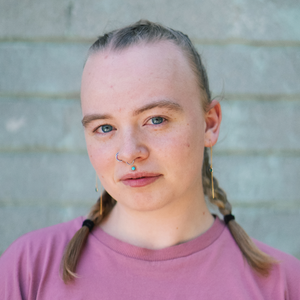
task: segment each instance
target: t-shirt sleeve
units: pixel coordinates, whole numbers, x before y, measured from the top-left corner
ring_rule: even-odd
[[[288,254],[264,244],[254,239],[254,241],[261,250],[268,254],[275,259],[279,263],[275,267],[275,274],[279,275],[274,277],[276,280],[276,284],[282,285],[284,289],[285,300],[300,300],[300,261],[296,258],[289,254]]]
[[[286,256],[283,262],[282,262],[284,266],[285,271],[286,285],[286,300],[299,300],[300,298],[300,261],[297,259],[289,255],[286,255]]]
[[[1,299],[6,300],[11,300],[28,299],[28,286],[30,286],[30,278],[26,263],[26,251],[23,247],[22,239],[19,239],[12,244],[2,255],[0,258],[0,291]]]
[[[24,235],[18,239],[4,252],[0,258],[0,300],[35,300],[40,297],[44,291],[45,284],[49,282],[49,276],[51,276],[51,284],[55,286],[58,282],[62,282],[59,271],[61,259],[65,248],[67,244],[81,225],[82,221],[82,216],[68,222],[59,224],[31,232]]]

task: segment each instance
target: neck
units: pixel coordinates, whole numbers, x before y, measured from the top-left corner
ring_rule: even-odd
[[[193,197],[193,199],[179,201],[175,204],[164,207],[157,210],[149,211],[138,211],[130,209],[118,202],[108,217],[100,225],[103,230],[107,233],[118,239],[133,245],[149,249],[161,249],[185,242],[195,238],[205,232],[212,226],[214,219],[207,207],[203,195],[200,200],[199,197]]]

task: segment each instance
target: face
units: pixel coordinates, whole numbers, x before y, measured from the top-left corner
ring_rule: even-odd
[[[118,205],[122,205],[134,210],[154,210],[195,197],[202,193],[202,164],[206,123],[201,101],[201,94],[194,74],[181,50],[170,42],[160,42],[152,45],[139,45],[117,52],[109,50],[92,54],[88,59],[83,72],[81,94],[83,121],[88,152],[90,160],[98,175],[104,187],[112,197],[118,201]],[[121,162],[117,161],[116,153]],[[132,167],[127,164],[134,162]],[[132,171],[133,165],[136,169]]]

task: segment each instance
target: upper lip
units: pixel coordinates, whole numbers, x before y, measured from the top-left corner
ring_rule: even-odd
[[[158,173],[142,172],[133,172],[135,173],[131,172],[133,173],[129,173],[125,175],[120,178],[120,181],[122,181],[130,179],[136,179],[144,177],[154,177],[162,175]]]

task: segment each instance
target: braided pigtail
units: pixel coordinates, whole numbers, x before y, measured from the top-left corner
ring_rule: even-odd
[[[65,283],[66,283],[77,277],[76,273],[76,267],[80,257],[81,252],[86,242],[88,236],[94,225],[98,226],[101,222],[110,212],[116,203],[116,202],[105,190],[102,195],[102,216],[99,212],[100,206],[100,196],[99,198],[92,208],[88,216],[88,219],[84,221],[86,225],[81,227],[75,234],[68,244],[61,262],[62,276]]]
[[[273,264],[278,262],[277,261],[259,249],[251,239],[245,231],[233,218],[229,218],[225,221],[235,241],[239,247],[245,258],[251,267],[260,274],[267,277]],[[223,216],[231,216],[231,212],[232,208],[231,205],[227,199],[226,193],[219,186],[217,179],[213,177],[214,191],[214,199],[212,195],[211,184],[211,175],[208,150],[209,149],[205,148],[204,153],[204,158],[202,172],[204,194],[207,196],[212,204],[216,205]]]

